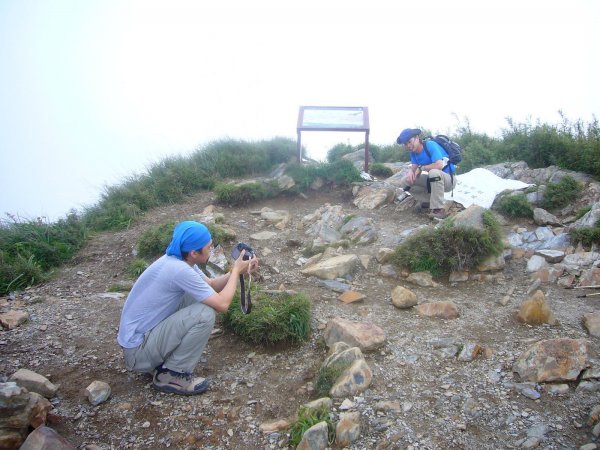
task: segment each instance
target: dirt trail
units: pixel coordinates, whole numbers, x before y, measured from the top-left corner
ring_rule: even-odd
[[[552,285],[542,288],[561,325],[533,327],[517,323],[514,314],[531,283],[522,260],[509,261],[502,280],[490,283],[470,282],[426,288],[407,285],[406,281],[380,277],[374,256],[389,237],[429,221],[426,216],[415,211],[398,212],[391,206],[375,211],[356,210],[347,189],[315,193],[304,197],[280,198],[238,208],[216,208],[225,215],[224,225],[236,231],[238,240],[249,241],[251,234],[264,230],[278,231],[272,243],[253,243],[261,261],[262,286],[267,289],[287,288],[306,293],[313,302],[312,336],[308,342],[293,348],[264,349],[248,345],[226,332],[211,339],[197,374],[211,378],[213,388],[201,397],[185,398],[158,393],[150,387],[150,376],[127,373],[115,338],[124,298],[100,297],[116,282],[126,280],[125,270],[141,233],[152,225],[191,218],[215,201],[212,195],[199,194],[184,204],[167,206],[151,211],[129,230],[95,235],[70,264],[60,269],[52,282],[25,291],[10,304],[22,304],[32,318],[26,325],[0,334],[0,372],[5,378],[21,367],[34,370],[61,386],[54,404],[62,421],[50,425],[76,445],[95,444],[103,448],[157,448],[256,449],[285,447],[285,434],[264,436],[257,428],[265,421],[291,416],[300,405],[315,398],[310,384],[327,351],[320,340],[324,323],[336,316],[373,322],[385,330],[388,342],[382,350],[365,356],[374,374],[373,384],[362,396],[352,399],[361,413],[361,437],[351,448],[447,448],[491,449],[516,447],[532,428],[543,423],[548,429],[541,440],[543,448],[576,448],[590,441],[590,430],[584,425],[590,408],[600,400],[598,392],[585,392],[572,385],[568,394],[558,397],[545,394],[538,400],[530,400],[511,387],[513,361],[535,341],[561,337],[590,339],[580,321],[584,312],[599,311],[598,298],[575,298],[575,294]],[[288,246],[289,239],[310,242],[300,227],[301,218],[326,203],[341,204],[347,213],[372,217],[379,228],[379,241],[372,245],[347,249],[347,253],[372,256],[370,266],[352,280],[352,288],[367,295],[363,301],[343,305],[337,294],[302,275],[296,262],[302,249]],[[419,302],[451,300],[460,307],[461,318],[450,321],[424,319],[411,310],[398,310],[390,304],[391,290],[401,284],[417,292]],[[459,345],[474,341],[486,349],[485,355],[467,363],[446,357],[434,344],[439,339],[451,339]],[[293,215],[288,228],[280,232],[251,212],[264,207],[287,210]],[[93,379],[109,382],[112,392],[109,401],[93,408],[82,393]],[[401,411],[376,411],[379,401],[400,401]],[[512,288],[514,294],[506,307],[497,302]],[[598,341],[590,341],[594,359],[598,352]]]

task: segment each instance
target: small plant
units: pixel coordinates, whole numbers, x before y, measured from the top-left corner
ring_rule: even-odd
[[[294,164],[287,167],[286,173],[294,179],[298,191],[307,190],[317,178],[321,178],[325,183],[337,185],[348,185],[353,182],[362,180],[358,170],[351,161],[345,160],[335,160],[334,162],[328,163],[323,163],[308,165],[302,165]]]
[[[44,281],[47,277],[40,265],[32,254],[25,256],[18,254],[11,258],[7,256],[4,252],[0,251],[0,291],[3,293],[8,293],[15,290],[20,290]]]
[[[298,164],[291,164],[286,167],[285,173],[293,179],[295,183],[296,190],[301,192],[308,190],[314,181],[319,178],[325,180],[327,176],[327,171],[324,169],[329,165],[321,164],[312,164],[308,165]]]
[[[358,170],[351,161],[345,160],[341,160],[335,162],[331,164],[331,169],[328,173],[328,180],[339,186],[349,185],[353,182],[362,181],[362,179]]]
[[[475,267],[486,258],[493,255],[498,255],[503,249],[500,226],[490,211],[485,211],[482,216],[483,222],[483,230],[472,228],[453,226],[452,220],[448,220],[438,227],[431,227],[415,233],[396,248],[392,256],[392,262],[398,266],[408,268],[413,272],[428,270],[435,276],[439,274]]]
[[[525,194],[521,193],[513,195],[505,195],[500,198],[495,206],[500,212],[511,217],[520,217],[529,218],[533,217],[533,210]]]
[[[175,222],[169,222],[149,228],[141,234],[138,240],[138,252],[140,257],[145,258],[152,259],[164,253],[172,238],[175,225]]]
[[[329,247],[326,245],[314,245],[310,244],[303,249],[302,254],[304,257],[309,258],[320,253],[322,253]]]
[[[224,183],[217,183],[214,190],[216,195],[217,201],[221,204],[233,206],[247,204],[262,199],[275,197],[279,192],[279,190],[275,184],[267,184],[255,182],[252,182],[239,185]]]
[[[211,235],[213,243],[213,247],[234,241],[236,237],[235,233],[232,232],[222,227],[215,223],[208,223],[204,225],[206,225]]]
[[[439,277],[443,274],[443,270],[439,263],[437,258],[433,255],[429,254],[420,254],[416,255],[412,262],[410,267],[412,272],[428,272],[434,277]]]
[[[320,397],[328,396],[331,389],[336,381],[346,369],[351,366],[349,362],[339,362],[320,368],[315,377],[314,387],[317,394]]]
[[[576,229],[571,231],[571,238],[572,242],[581,242],[584,247],[589,248],[594,244],[600,244],[600,220],[596,222],[595,227],[591,227]]]
[[[324,407],[316,410],[312,410],[307,408],[301,408],[298,414],[298,418],[291,428],[290,433],[289,445],[294,448],[300,443],[305,432],[313,426],[321,422],[326,422],[328,430],[328,441],[331,446],[335,440],[335,428],[328,409]]]
[[[393,175],[393,171],[389,167],[384,165],[384,164],[379,163],[375,163],[369,166],[370,174],[376,177],[387,178]]]
[[[222,315],[222,324],[245,341],[255,344],[270,345],[281,343],[297,344],[308,339],[310,331],[310,302],[308,298],[301,294],[292,295],[286,294],[276,298],[260,292],[254,287],[252,294],[253,307],[251,313],[246,315],[241,312],[239,305],[239,296],[237,292],[228,311]]]
[[[345,155],[354,152],[356,149],[352,146],[348,144],[339,143],[330,149],[327,153],[327,159],[328,163],[332,163],[340,160]]]
[[[582,189],[582,185],[573,178],[569,176],[565,176],[559,183],[549,183],[545,192],[540,206],[545,209],[554,209],[563,207],[576,200]]]
[[[348,223],[357,216],[354,214],[347,214],[343,219],[343,225],[344,225]]]
[[[588,207],[581,208],[577,210],[575,217],[576,221],[580,219],[592,209],[592,206],[588,206]]]
[[[148,267],[148,263],[144,259],[136,258],[128,263],[126,271],[128,276],[133,279],[137,279],[146,269]]]

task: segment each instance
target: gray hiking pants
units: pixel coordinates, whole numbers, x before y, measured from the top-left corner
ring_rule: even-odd
[[[427,178],[432,179],[437,181],[430,181],[431,193],[429,196],[430,209],[439,209],[444,207],[444,192],[449,192],[455,187],[457,180],[456,175],[453,176],[441,170],[433,169],[428,172],[421,173],[413,185],[416,192],[413,193],[418,195],[423,192],[426,196],[428,194],[427,187]],[[404,177],[401,183],[404,186],[409,185]],[[411,188],[411,195],[413,192]]]
[[[135,348],[123,349],[126,366],[130,370],[138,372],[151,372],[161,364],[172,371],[192,373],[200,359],[212,331],[216,314],[214,309],[195,300],[185,294],[178,310],[145,334],[142,344]]]

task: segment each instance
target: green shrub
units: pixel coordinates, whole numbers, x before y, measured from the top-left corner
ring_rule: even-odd
[[[32,254],[24,255],[18,253],[10,258],[4,251],[0,251],[0,293],[5,294],[15,290],[20,290],[44,281],[48,278]]]
[[[171,221],[166,223],[151,227],[142,233],[138,239],[137,245],[139,256],[143,258],[152,259],[165,253],[166,249],[171,241],[176,223]]]
[[[53,223],[47,223],[41,219],[25,221],[11,216],[11,221],[0,222],[0,229],[0,295],[15,289],[20,289],[37,283],[46,279],[46,272],[69,260],[84,243],[88,235],[86,228],[76,213],[71,212],[65,218]]]
[[[123,203],[112,197],[105,197],[99,204],[86,209],[84,213],[84,220],[87,227],[95,231],[102,231],[128,229],[133,222],[140,216],[142,211],[138,205]]]
[[[436,276],[454,271],[469,269],[475,267],[489,256],[500,254],[503,248],[500,226],[491,212],[485,211],[483,215],[484,231],[471,228],[453,226],[453,219],[448,219],[439,226],[426,228],[413,234],[395,249],[391,260],[396,266],[409,268],[413,272],[427,270]]]
[[[331,446],[335,440],[335,427],[329,412],[326,407],[323,407],[315,410],[302,407],[298,413],[298,418],[291,428],[290,433],[289,446],[295,448],[300,443],[305,432],[313,426],[321,422],[326,422],[328,430],[328,441]]]
[[[196,164],[214,177],[240,177],[264,173],[272,169],[275,165],[288,162],[297,156],[296,142],[287,138],[275,138],[267,141],[252,142],[239,140],[227,139],[215,141],[196,151],[192,157]]]
[[[570,236],[573,243],[581,242],[583,246],[587,248],[591,248],[592,244],[600,245],[600,220],[596,222],[594,227],[576,229],[571,232]]]
[[[308,190],[313,182],[320,177],[325,181],[327,176],[327,170],[325,169],[329,165],[324,163],[304,165],[295,163],[287,166],[285,172],[289,176],[293,179],[295,183],[296,191],[302,192]]]
[[[516,217],[533,218],[533,210],[525,194],[523,193],[518,193],[513,195],[503,195],[494,205],[496,209],[502,213],[511,217]]]
[[[389,177],[393,175],[393,173],[392,169],[385,165],[380,163],[375,163],[369,166],[369,170],[370,174],[376,177],[388,178]]]
[[[550,210],[563,207],[571,203],[577,199],[582,190],[582,185],[573,178],[569,176],[565,176],[559,183],[548,183],[547,188],[545,192],[540,206],[545,209],[550,209]]]
[[[222,319],[223,325],[245,341],[253,344],[272,345],[282,343],[296,344],[308,339],[310,330],[310,302],[308,298],[301,294],[292,295],[286,294],[275,298],[260,292],[253,285],[252,299],[253,305],[251,314],[246,315],[241,312],[239,304],[239,296],[237,292],[228,311],[223,314]]]
[[[352,153],[357,150],[356,148],[348,144],[339,143],[330,149],[327,153],[327,162],[330,163],[341,160],[344,155]]]
[[[211,235],[212,239],[213,247],[215,247],[219,245],[223,245],[230,242],[234,241],[236,237],[235,233],[232,232],[222,227],[215,223],[208,223],[204,225],[206,225]]]
[[[353,163],[347,160],[338,160],[331,163],[322,163],[307,165],[292,164],[286,168],[286,174],[293,178],[297,187],[297,191],[302,191],[307,190],[310,186],[317,178],[321,178],[325,183],[343,186],[348,185],[356,181],[361,181],[360,173]]]
[[[231,206],[243,205],[251,203],[262,199],[275,197],[279,192],[276,182],[268,184],[257,182],[251,182],[238,185],[223,183],[217,183],[214,189],[218,203]]]
[[[362,181],[359,170],[357,169],[351,161],[345,160],[340,160],[342,161],[337,161],[331,164],[330,169],[327,175],[327,179],[337,185],[342,186],[350,185],[353,182]]]
[[[392,145],[380,146],[370,145],[369,150],[373,157],[374,163],[397,162],[401,161],[405,162],[410,160],[410,153],[402,146],[396,144]]]

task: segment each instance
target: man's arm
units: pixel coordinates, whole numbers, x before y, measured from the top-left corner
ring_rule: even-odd
[[[227,279],[226,283],[220,291],[213,294],[204,300],[203,303],[219,312],[223,312],[227,311],[233,299],[236,290],[239,273],[239,268],[234,265],[231,272],[226,275]],[[226,277],[218,277],[222,279]]]
[[[256,256],[250,260],[242,260],[246,250],[242,250],[239,257],[235,262],[230,273],[221,276],[217,278],[208,280],[209,284],[216,292],[202,302],[219,312],[223,312],[227,311],[233,299],[237,286],[239,275],[255,270],[258,264]]]
[[[429,171],[434,169],[438,169],[441,170],[444,168],[444,164],[443,159],[439,159],[428,165],[422,165],[422,170]]]
[[[227,273],[225,274],[215,278],[207,278],[206,280],[209,285],[217,292],[221,292],[226,285],[230,277],[231,273]]]

